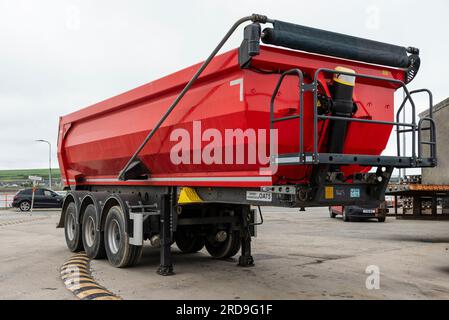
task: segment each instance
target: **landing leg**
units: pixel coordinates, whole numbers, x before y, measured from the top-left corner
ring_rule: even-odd
[[[250,217],[250,210],[249,206],[244,206],[242,209],[242,220],[241,243],[241,256],[239,257],[239,261],[238,266],[245,267],[254,267],[254,260],[251,254],[251,234],[249,229]]]
[[[254,260],[251,254],[251,237],[249,231],[244,231],[245,236],[242,239],[241,256],[239,257],[239,261],[238,265],[241,267],[253,267],[254,265]]]
[[[167,276],[174,275],[173,268],[171,252],[172,236],[172,214],[173,214],[170,195],[165,195],[167,196],[163,196],[161,208],[160,225],[161,223],[161,238],[160,261],[160,266],[157,271],[158,275]]]

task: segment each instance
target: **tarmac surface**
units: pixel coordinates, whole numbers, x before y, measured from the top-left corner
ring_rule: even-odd
[[[211,259],[205,250],[195,254],[183,255],[173,245],[175,276],[163,277],[155,274],[159,263],[159,250],[145,246],[141,261],[137,266],[129,269],[117,269],[110,266],[106,260],[90,261],[91,274],[98,283],[123,299],[449,299],[449,221],[406,221],[389,218],[386,223],[370,222],[345,223],[340,219],[330,219],[326,208],[307,209],[306,213],[295,210],[263,208],[265,224],[258,229],[258,237],[252,241],[256,266],[252,268],[241,268],[236,266],[238,255],[233,259],[222,261]],[[66,249],[63,230],[54,228],[59,219],[59,210],[36,210],[32,216],[12,210],[0,211],[0,299],[77,299],[63,284],[59,268],[74,255]]]

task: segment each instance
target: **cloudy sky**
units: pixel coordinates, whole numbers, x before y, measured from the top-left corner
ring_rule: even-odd
[[[254,12],[265,14],[273,18],[402,45],[420,47],[423,63],[420,74],[410,88],[429,87],[434,91],[436,102],[449,96],[449,65],[448,60],[449,44],[447,40],[449,3],[445,0],[413,1],[367,1],[345,0],[284,1],[280,0],[232,1],[155,1],[134,0],[126,1],[104,0],[0,0],[0,169],[35,168],[47,167],[47,145],[34,142],[37,138],[51,140],[55,150],[59,117],[200,61],[205,58],[235,20]],[[241,40],[240,31],[227,45],[227,49],[238,46]],[[53,151],[53,165],[57,167],[56,150]],[[419,102],[423,111],[423,102]]]

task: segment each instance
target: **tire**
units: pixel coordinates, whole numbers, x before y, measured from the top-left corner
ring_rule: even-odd
[[[224,242],[219,242],[213,239],[206,238],[205,245],[206,249],[211,256],[216,259],[226,259],[235,256],[239,251],[241,246],[240,231],[234,231],[229,233],[227,238]]]
[[[378,222],[381,223],[387,222],[386,221],[386,217],[380,217],[379,219],[378,217]]]
[[[21,202],[20,201],[19,207],[20,211],[25,212],[27,212],[31,210],[31,202],[26,200]]]
[[[89,258],[94,259],[101,259],[105,257],[106,253],[104,243],[104,233],[101,231],[97,231],[97,220],[96,211],[94,205],[91,204],[87,206],[83,215],[82,230],[82,239],[84,250]]]
[[[343,208],[342,212],[343,216],[343,221],[346,222],[350,222],[350,220],[349,216],[347,216],[346,212],[346,208]]]
[[[137,264],[141,256],[142,250],[142,246],[134,246],[129,244],[129,237],[125,230],[125,217],[122,210],[119,206],[115,206],[111,208],[107,214],[104,231],[104,241],[107,258],[112,266],[119,268],[129,267]]]
[[[337,215],[333,212],[332,208],[329,208],[329,214],[332,219],[335,219]]]
[[[175,235],[175,241],[177,246],[182,252],[187,254],[190,253],[195,253],[203,249],[205,242],[204,237],[195,234],[194,230],[184,227],[179,227]]]
[[[77,210],[74,202],[70,202],[67,207],[65,212],[64,225],[64,230],[67,247],[68,247],[70,251],[74,252],[78,252],[83,249],[83,245],[81,237],[81,225],[76,222]]]

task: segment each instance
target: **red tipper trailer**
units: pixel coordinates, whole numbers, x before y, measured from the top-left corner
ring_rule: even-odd
[[[111,263],[119,268],[138,262],[144,239],[161,248],[160,274],[172,274],[170,247],[173,242],[184,252],[195,252],[205,247],[214,258],[229,258],[242,249],[239,265],[253,265],[249,243],[256,227],[256,213],[250,206],[272,206],[299,207],[345,205],[376,205],[383,200],[386,187],[394,167],[432,167],[436,165],[435,130],[431,116],[417,123],[412,95],[423,90],[409,92],[406,86],[417,74],[420,64],[418,48],[406,48],[273,20],[261,15],[252,15],[237,22],[206,61],[60,118],[58,154],[64,184],[68,190],[59,226],[64,227],[68,247],[73,251],[84,249],[92,259],[107,254]],[[220,55],[216,54],[238,26],[245,22],[253,22],[244,29],[244,38],[240,47]],[[394,127],[397,131],[398,155],[382,156]],[[412,136],[412,155],[400,155],[400,137],[403,133]],[[394,94],[401,87],[406,94],[403,103],[395,110]],[[421,134],[425,130],[432,130],[433,141],[422,141]],[[430,157],[424,157],[421,150],[424,144],[432,145]],[[399,122],[404,111],[412,115],[412,123]],[[271,24],[272,28],[261,29],[261,24]]]

